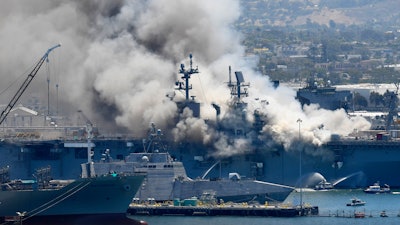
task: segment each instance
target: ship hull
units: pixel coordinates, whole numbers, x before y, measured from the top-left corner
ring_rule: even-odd
[[[220,201],[221,200],[225,202],[240,202],[257,201],[263,204],[266,202],[283,202],[294,189],[292,187],[253,180],[239,180],[237,181],[225,179],[219,180],[186,180],[184,181],[176,180],[172,182],[169,180],[164,182],[150,178],[143,184],[143,189],[138,191],[136,195],[137,198],[143,200],[150,199],[154,199],[159,202],[170,201],[176,199],[188,199],[194,197],[201,198],[206,192],[215,193],[215,198]],[[145,187],[150,185],[154,187]]]
[[[175,181],[173,192],[176,198],[184,199],[194,197],[201,197],[205,190],[215,192],[215,195],[218,200],[237,202],[257,201],[263,203],[270,201],[273,202],[283,202],[286,198],[293,190],[291,187],[251,180],[240,180],[236,181],[232,180],[219,180],[215,181],[203,180],[197,180],[193,181]]]
[[[304,151],[302,155],[302,186],[313,187],[324,178],[331,183],[341,180],[341,182],[335,184],[335,188],[365,187],[377,181],[388,184],[395,188],[400,186],[400,180],[393,179],[400,169],[400,142],[396,140],[388,141],[371,140],[369,141],[334,141],[316,149],[312,153]],[[51,142],[39,142],[27,144],[14,144],[0,143],[1,155],[0,167],[10,166],[11,178],[29,178],[34,173],[34,169],[50,165],[52,169],[52,176],[57,179],[68,179],[75,178],[80,174],[79,165],[86,161],[86,147],[65,147],[62,141],[55,141]],[[240,156],[234,156],[223,159],[220,167],[209,172],[208,178],[220,177],[221,174],[227,174],[235,171],[244,177],[254,178],[259,180],[299,187],[300,183],[299,175],[300,155],[298,151],[289,152],[281,148],[267,149],[260,146],[255,152]],[[202,177],[203,173],[215,163],[216,159],[206,157],[210,154],[206,149],[199,146],[186,145],[185,147],[178,146],[169,150],[171,156],[182,161],[189,177]],[[96,145],[93,149],[98,161],[106,148],[110,148],[113,158],[122,158],[132,152],[142,150],[142,144],[134,140],[92,140]],[[49,148],[47,155],[34,152],[38,149]],[[317,180],[308,183],[309,178],[314,176]],[[50,154],[58,156],[49,159]],[[198,160],[199,156],[204,160]]]
[[[236,173],[230,173],[229,178],[215,179],[200,179],[202,178],[192,179],[186,175],[186,168],[180,161],[172,160],[169,153],[149,153],[143,152],[141,153],[132,153],[127,156],[124,161],[94,163],[94,170],[103,174],[112,171],[122,172],[131,171],[144,172],[147,174],[146,179],[140,189],[136,194],[136,198],[141,200],[152,199],[159,202],[170,201],[176,199],[186,199],[194,197],[201,199],[205,193],[212,193],[218,200],[238,202],[257,201],[261,203],[268,202],[283,202],[289,194],[293,191],[293,187],[272,183],[259,181],[254,179],[242,179],[240,175]]]
[[[0,216],[14,216],[19,212],[25,212],[25,220],[38,216],[45,216],[80,215],[91,215],[120,214],[126,212],[130,202],[144,180],[144,175],[136,175],[134,176],[107,176],[92,178],[79,179],[58,190],[53,189],[37,190],[8,190],[0,191]]]
[[[365,187],[377,181],[388,184],[392,187],[400,187],[400,180],[394,179],[400,169],[400,141],[383,141],[372,140],[368,141],[353,141],[331,142],[323,146],[313,149],[313,152],[304,150],[300,161],[300,151],[287,151],[282,148],[268,149],[259,148],[256,152],[241,156],[233,156],[222,160],[222,167],[218,170],[211,171],[208,177],[218,177],[219,174],[233,171],[237,172],[244,176],[253,177],[259,180],[288,185],[289,186],[314,188],[316,184],[325,179],[334,185],[334,188],[356,188]],[[201,150],[193,148],[189,153],[176,154],[186,166],[189,176],[196,177],[202,175],[204,170],[212,165],[216,161],[204,158],[202,161],[194,160],[194,156],[202,156]],[[301,164],[302,171],[300,175],[299,169]]]
[[[111,225],[115,224],[122,225],[143,225],[147,224],[145,221],[132,219],[128,217],[126,213],[120,213],[116,214],[101,214],[103,215],[96,214],[84,215],[80,214],[78,215],[46,216],[38,216],[32,217],[28,219],[21,218],[24,221],[19,221],[20,218],[15,218],[15,221],[13,221],[9,218],[7,218],[8,222],[4,217],[1,223],[9,224],[13,224],[22,222],[22,224],[27,225],[41,225],[45,224],[54,225]]]

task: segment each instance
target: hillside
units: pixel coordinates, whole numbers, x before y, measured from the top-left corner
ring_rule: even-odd
[[[400,23],[400,4],[395,0],[357,0],[349,1],[339,0],[335,1],[323,0],[241,0],[243,13],[240,22],[247,25],[264,26],[270,27],[301,26],[315,24],[330,26],[335,25],[342,25],[346,26],[353,25],[358,25],[383,29],[389,29],[398,28]]]

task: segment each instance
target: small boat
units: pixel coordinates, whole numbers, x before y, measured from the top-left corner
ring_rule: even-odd
[[[387,215],[385,210],[384,210],[380,213],[380,217],[388,217],[388,215]]]
[[[354,215],[355,218],[365,218],[365,213],[363,212],[355,212]]]
[[[328,190],[333,189],[333,185],[329,182],[328,183],[325,179],[323,180],[316,185],[314,189],[317,190]]]
[[[350,203],[347,203],[346,206],[362,206],[366,204],[366,202],[361,200],[361,199],[356,198],[352,198]]]
[[[384,186],[380,186],[379,182],[375,183],[375,184],[370,186],[363,191],[366,193],[370,193],[374,194],[381,193],[388,193],[392,192],[390,190],[390,186],[386,184]]]

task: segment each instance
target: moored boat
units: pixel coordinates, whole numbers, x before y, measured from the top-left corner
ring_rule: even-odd
[[[387,215],[385,210],[383,210],[382,212],[381,210],[380,217],[388,217],[388,215]]]
[[[182,162],[173,159],[169,153],[163,150],[163,146],[160,138],[162,134],[160,130],[155,127],[152,123],[148,140],[144,145],[148,147],[141,152],[131,153],[122,160],[114,160],[109,155],[109,151],[106,151],[102,160],[98,162],[94,162],[92,166],[96,174],[106,174],[112,172],[142,172],[147,174],[146,178],[142,186],[137,193],[135,197],[142,200],[153,199],[158,202],[170,201],[176,199],[185,199],[193,197],[200,198],[206,190],[214,192],[217,199],[225,202],[229,201],[236,202],[259,201],[260,203],[269,202],[282,202],[294,189],[293,187],[269,182],[261,181],[253,179],[243,178],[237,173],[230,173],[229,178],[207,179],[206,174],[213,168],[211,168],[201,177],[194,179],[187,176],[185,168]],[[219,164],[216,163],[214,167]]]
[[[354,215],[355,218],[365,218],[365,213],[363,212],[355,212]]]
[[[67,224],[73,222],[73,224],[83,224],[76,221],[97,221],[96,224],[102,224],[97,218],[107,216],[118,221],[124,220],[129,222],[125,215],[127,209],[132,198],[138,190],[144,179],[145,174],[111,174],[99,176],[85,176],[83,171],[82,178],[74,180],[52,180],[49,175],[49,168],[38,169],[34,180],[12,180],[2,179],[0,194],[0,222],[6,222],[19,221],[24,224],[42,224],[46,221],[53,221],[59,224]],[[7,174],[3,170],[2,178],[6,178]],[[89,166],[86,163],[84,167]]]

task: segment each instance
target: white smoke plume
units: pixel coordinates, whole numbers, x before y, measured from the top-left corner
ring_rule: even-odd
[[[229,113],[229,91],[226,86],[228,75],[228,66],[232,65],[233,71],[242,70],[246,81],[252,83],[249,90],[250,96],[243,99],[248,102],[248,108],[245,114],[250,121],[254,120],[252,112],[256,110],[266,116],[268,122],[263,128],[259,138],[263,140],[270,138],[288,147],[298,136],[298,118],[302,119],[301,130],[303,138],[317,145],[325,142],[332,133],[348,134],[354,129],[363,129],[369,125],[366,121],[349,119],[344,111],[325,111],[312,106],[302,110],[300,104],[294,99],[295,91],[282,86],[275,90],[267,78],[252,71],[253,65],[243,59],[244,52],[241,43],[241,35],[235,30],[233,25],[240,15],[240,7],[239,0],[167,0],[120,0],[116,1],[98,0],[85,1],[39,0],[35,1],[23,0],[3,0],[0,12],[0,44],[3,54],[0,55],[0,75],[2,79],[1,90],[25,71],[20,68],[28,68],[50,47],[61,42],[62,47],[52,52],[49,58],[56,67],[52,71],[51,83],[53,97],[55,84],[59,84],[60,106],[59,111],[68,114],[80,109],[97,124],[110,130],[127,130],[134,136],[143,137],[151,122],[173,135],[176,141],[192,140],[211,146],[215,149],[214,156],[225,156],[252,151],[251,142],[247,139],[231,140],[224,134],[213,128],[210,124],[216,124],[215,110],[211,106],[212,101],[221,106],[221,118],[232,118],[231,125],[236,121]],[[191,52],[194,56],[194,66],[199,66],[200,73],[193,76],[191,80],[193,87],[191,92],[202,105],[202,118],[195,118],[187,109],[178,118],[177,105],[165,95],[173,90],[178,76],[179,63],[183,63],[188,67],[188,56]],[[44,90],[47,85],[45,71],[41,70],[27,91],[44,99],[47,94]],[[6,103],[13,93],[0,96],[1,103]],[[175,100],[182,99],[183,95],[178,91]]]

